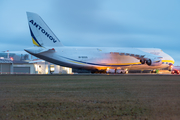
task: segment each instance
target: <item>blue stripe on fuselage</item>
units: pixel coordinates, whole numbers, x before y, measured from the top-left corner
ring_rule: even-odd
[[[98,64],[90,63],[76,60],[69,58],[61,56],[60,57],[70,60],[77,62],[78,62],[91,65],[102,66],[114,66],[112,67],[125,66],[136,65],[140,65],[142,64],[137,64],[123,65],[112,65]]]

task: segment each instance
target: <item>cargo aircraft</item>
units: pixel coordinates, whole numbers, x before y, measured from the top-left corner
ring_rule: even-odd
[[[56,36],[42,19],[40,16],[35,13],[27,12],[27,15],[30,32],[32,39],[33,44],[35,45],[34,47],[25,49],[25,51],[39,58],[44,60],[61,66],[74,68],[90,70],[93,72],[102,72],[111,70],[111,72],[118,73],[123,71],[121,70],[125,70],[125,72],[128,72],[128,70],[149,70],[165,68],[169,66],[170,65],[174,64],[174,59],[169,55],[165,53],[160,49],[156,48],[133,48],[111,47],[72,47],[64,46],[61,42]]]

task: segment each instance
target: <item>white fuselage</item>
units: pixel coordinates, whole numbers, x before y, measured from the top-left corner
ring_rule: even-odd
[[[55,64],[67,67],[76,68],[86,69],[93,70],[98,69],[96,70],[116,69],[140,70],[146,70],[164,68],[168,67],[170,63],[173,64],[174,62],[173,58],[159,49],[151,48],[117,48],[97,47],[54,47],[54,49],[50,48],[46,49],[41,47],[32,47],[34,48],[25,49],[26,51],[35,56],[42,59]],[[132,56],[119,54],[123,52],[124,51],[131,51],[131,53],[141,51],[160,56],[162,57],[162,63],[161,65],[153,66],[149,66],[146,64],[141,64],[140,60]]]
[[[114,69],[115,71],[119,69],[139,70],[154,69],[164,68],[169,66],[169,65],[174,63],[174,62],[173,58],[168,55],[161,50],[160,49],[150,48],[117,48],[113,47],[109,48],[105,47],[65,47],[52,31],[37,13],[27,12],[27,15],[30,32],[32,38],[33,44],[38,47],[36,47],[28,49],[25,49],[26,51],[35,56],[39,58],[55,64],[67,67],[93,70],[103,70]]]

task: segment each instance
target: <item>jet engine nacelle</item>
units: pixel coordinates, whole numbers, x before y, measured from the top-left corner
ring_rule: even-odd
[[[145,64],[146,61],[144,59],[140,59],[141,64]]]
[[[162,64],[162,63],[161,59],[147,59],[146,62],[147,65],[152,66],[158,66]]]

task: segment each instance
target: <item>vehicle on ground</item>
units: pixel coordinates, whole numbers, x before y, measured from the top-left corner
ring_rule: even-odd
[[[180,73],[179,70],[175,69],[171,71],[171,74],[179,74]]]

